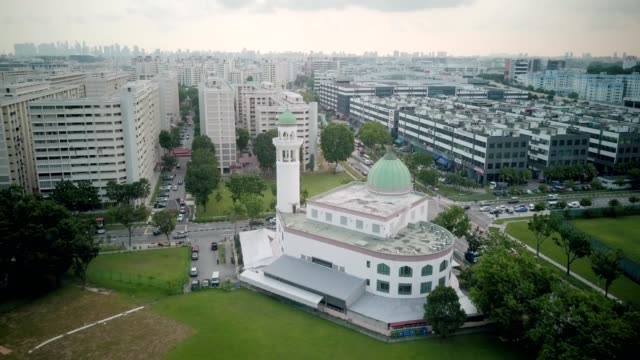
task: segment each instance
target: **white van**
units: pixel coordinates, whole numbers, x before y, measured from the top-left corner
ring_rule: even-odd
[[[211,279],[211,287],[218,287],[220,283],[219,273],[218,271],[214,271],[212,274]]]
[[[497,185],[497,183],[492,181],[488,183],[490,184],[489,185],[490,189],[495,189]]]
[[[557,194],[548,194],[548,200],[557,200],[559,199],[559,195]]]
[[[548,201],[547,206],[550,209],[554,208],[558,205],[558,201]]]

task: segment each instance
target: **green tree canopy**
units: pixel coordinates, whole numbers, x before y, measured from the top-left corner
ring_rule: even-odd
[[[109,216],[116,222],[124,226],[128,232],[128,239],[129,249],[132,245],[131,240],[134,229],[144,223],[148,215],[147,209],[143,206],[136,207],[131,205],[126,204],[113,207],[108,210]]]
[[[250,135],[248,130],[244,128],[238,128],[236,131],[236,144],[238,149],[240,150],[244,150],[247,146],[250,139]]]
[[[256,175],[246,174],[247,175],[233,174],[225,184],[230,191],[233,202],[240,200],[243,196],[252,194],[252,195],[263,197],[263,192],[267,190],[267,185],[262,178]]]
[[[553,221],[549,215],[542,215],[534,214],[532,219],[528,221],[528,229],[533,233],[536,240],[536,256],[539,256],[539,251],[540,247],[545,240],[552,234],[555,228]]]
[[[272,170],[275,168],[276,160],[276,149],[273,143],[273,138],[276,138],[278,135],[277,130],[274,129],[257,135],[255,139],[254,147],[254,151],[258,159],[261,168],[267,170]]]
[[[360,129],[358,134],[360,139],[365,146],[370,147],[377,145],[387,145],[392,143],[392,139],[391,136],[384,125],[376,121],[369,121],[364,124]]]
[[[354,137],[352,131],[344,124],[331,123],[321,132],[321,147],[324,156],[327,161],[336,164],[341,161],[344,161],[349,158],[354,149]]]
[[[93,186],[90,181],[78,181],[76,184],[68,180],[64,180],[57,183],[55,188],[51,194],[51,199],[76,215],[80,212],[92,210],[100,206],[101,203],[97,188]]]
[[[559,235],[553,238],[555,244],[561,247],[566,256],[566,274],[570,276],[570,266],[576,259],[591,255],[591,245],[585,233],[567,225],[559,227],[557,230]]]
[[[153,214],[152,219],[152,224],[159,229],[161,233],[165,234],[167,241],[170,241],[170,234],[175,230],[177,223],[176,212],[171,210],[163,210],[157,212]]]
[[[202,205],[206,212],[209,195],[218,187],[220,175],[216,162],[199,164],[192,161],[187,165],[187,169],[185,177],[185,190],[194,196],[197,204]],[[203,152],[210,154],[209,150]]]
[[[192,142],[192,151],[194,152],[201,149],[206,149],[208,150],[215,155],[216,153],[215,145],[214,145],[209,137],[205,135],[197,135],[199,136],[194,136],[194,138]]]
[[[169,131],[165,130],[161,130],[160,134],[159,135],[159,143],[161,147],[167,151],[172,150],[174,147],[174,140],[171,133]]]
[[[461,237],[465,236],[469,232],[471,228],[471,224],[469,219],[465,213],[464,209],[459,206],[452,206],[447,209],[439,213],[437,217],[432,222],[445,228],[451,232],[457,237]]]
[[[442,337],[446,337],[450,334],[456,331],[459,327],[463,325],[466,319],[466,314],[461,307],[458,296],[453,288],[445,286],[437,286],[427,297],[427,303],[424,305],[425,313],[424,317],[432,326],[434,332]]]
[[[250,229],[252,228],[252,224],[251,224],[254,220],[259,218],[262,213],[263,209],[263,198],[256,194],[245,194],[240,199],[241,204],[245,207],[246,215],[250,219]]]
[[[622,275],[622,261],[624,257],[622,250],[597,250],[591,256],[591,266],[594,273],[605,281],[605,296],[608,296],[608,289],[615,279]]]

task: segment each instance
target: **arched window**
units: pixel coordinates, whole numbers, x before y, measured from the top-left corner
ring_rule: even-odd
[[[408,266],[403,266],[399,268],[399,276],[402,277],[412,277],[412,268]]]
[[[440,272],[441,272],[447,269],[448,265],[448,261],[447,260],[443,260],[440,264]]]
[[[386,275],[390,275],[390,267],[387,265],[383,263],[377,265],[377,273],[380,274]]]
[[[427,265],[423,267],[422,266],[421,275],[424,276],[428,276],[432,275],[433,270],[431,265]]]

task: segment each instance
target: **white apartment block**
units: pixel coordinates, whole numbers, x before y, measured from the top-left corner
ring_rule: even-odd
[[[176,124],[180,121],[178,86],[178,77],[177,73],[170,71],[163,71],[154,78],[154,80],[159,86],[161,114],[161,130],[169,130],[171,126]]]
[[[154,185],[158,177],[155,167],[160,159],[160,151],[158,142],[160,114],[158,85],[148,81],[129,82],[118,94],[108,96],[70,100],[54,100],[33,102],[30,106],[33,120],[33,130],[39,189],[44,194],[49,194],[60,180],[79,181],[90,181],[100,192],[103,197],[107,182],[111,180],[121,183],[130,183],[145,178]]]
[[[42,100],[63,99],[77,99],[83,94],[83,87],[79,85],[71,85],[52,87],[48,82],[29,82],[14,84],[0,84],[0,134],[0,184],[0,188],[4,188],[14,184],[21,186],[29,193],[38,192],[38,185],[33,145],[32,124],[32,119],[29,108],[31,102]]]
[[[289,73],[290,75],[289,66],[290,68],[288,61],[280,61],[262,60],[261,65],[261,81],[265,82],[270,82],[274,84],[275,88],[279,90],[285,90],[289,81]]]
[[[125,73],[108,72],[94,74],[84,79],[85,93],[87,97],[100,97],[114,94],[120,91],[128,81],[129,75]]]
[[[208,136],[215,146],[218,163],[221,174],[229,174],[236,161],[237,156],[236,147],[235,118],[234,102],[235,92],[233,88],[229,83],[222,79],[208,79],[199,85],[200,124],[201,134]]]
[[[628,55],[623,57],[623,63],[622,65],[623,69],[627,69],[636,66],[638,63],[638,57],[636,56]]]
[[[580,98],[589,101],[617,103],[622,103],[624,95],[624,83],[622,78],[608,75],[592,74],[585,74],[576,78],[574,85],[574,89],[580,96]]]
[[[140,80],[150,80],[163,70],[168,70],[170,65],[157,57],[145,56],[147,57],[141,57],[133,58],[131,63],[132,69],[130,79],[131,81]]]
[[[178,72],[178,81],[180,85],[193,87],[197,86],[201,83],[204,78],[205,70],[201,65],[182,65],[177,68]]]

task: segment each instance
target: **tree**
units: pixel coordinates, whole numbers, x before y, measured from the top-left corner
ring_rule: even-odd
[[[541,211],[545,210],[546,206],[547,205],[543,202],[539,202],[534,205],[534,211]]]
[[[237,227],[237,221],[246,215],[246,208],[242,203],[238,202],[234,202],[226,211],[226,214],[231,222],[234,224],[234,236],[238,234]]]
[[[591,185],[592,189],[597,190],[602,189],[603,187],[601,180],[597,179],[593,179],[590,183],[590,187]]]
[[[425,318],[432,327],[434,332],[444,338],[456,331],[459,327],[463,325],[466,319],[466,313],[461,307],[458,296],[453,288],[445,286],[437,286],[427,297],[427,301],[424,306],[425,312]]]
[[[417,151],[410,155],[404,157],[404,163],[408,168],[413,176],[413,181],[415,182],[418,172],[428,168],[433,164],[433,160],[432,156],[427,153],[421,151]]]
[[[387,145],[392,143],[392,139],[391,136],[387,130],[384,125],[376,121],[368,121],[360,128],[359,133],[359,137],[363,144],[368,147],[372,147],[376,145]]]
[[[216,203],[220,203],[221,202],[223,198],[220,192],[216,192],[215,199]]]
[[[267,170],[272,170],[275,168],[276,158],[276,149],[272,139],[278,137],[277,130],[270,130],[256,136],[254,143],[254,151],[258,159],[261,168]]]
[[[556,205],[557,208],[560,209],[565,209],[568,205],[566,201],[564,200],[559,200]]]
[[[597,250],[591,256],[591,267],[594,273],[605,281],[605,298],[608,294],[608,290],[613,281],[622,274],[622,268],[621,263],[624,258],[624,256],[621,250]]]
[[[538,184],[538,190],[542,193],[546,193],[548,188],[548,185],[544,184],[540,184],[539,186]]]
[[[440,174],[437,170],[433,169],[423,169],[418,172],[416,176],[419,181],[426,185],[430,185],[437,186],[437,183],[440,176]]]
[[[250,224],[250,231],[252,228],[252,223],[255,219],[259,218],[262,212],[263,208],[263,198],[255,194],[247,194],[240,197],[240,202],[244,207],[246,216],[248,217],[250,221],[249,226]]]
[[[162,148],[166,151],[169,151],[173,149],[175,143],[172,135],[169,131],[165,130],[161,130],[160,134],[159,135],[159,143]]]
[[[78,181],[75,185],[72,181],[64,180],[57,183],[55,188],[51,194],[51,199],[76,215],[80,212],[92,210],[100,206],[101,203],[97,188],[92,185],[89,180]]]
[[[634,195],[635,196],[630,196],[628,199],[629,202],[633,204],[635,204],[635,203],[640,201],[640,198]]]
[[[129,249],[132,246],[131,241],[133,231],[139,224],[141,222],[145,221],[148,215],[146,208],[142,206],[138,207],[135,207],[131,205],[120,205],[110,208],[108,211],[109,216],[116,222],[122,225],[127,229],[128,233],[128,237]]]
[[[324,157],[328,162],[337,164],[338,162],[343,161],[349,158],[354,149],[354,138],[353,134],[346,125],[334,123],[330,123],[321,133],[321,147]]]
[[[522,250],[516,252],[510,245],[508,239],[496,243],[484,251],[482,258],[472,269],[472,284],[470,298],[480,311],[496,322],[503,336],[518,339],[523,336],[530,325],[529,320],[532,312],[535,299],[543,295],[551,292],[553,283],[557,281],[549,269],[540,265],[533,256]]]
[[[301,198],[300,203],[301,206],[305,206],[306,204],[306,200],[308,199],[309,195],[309,193],[307,189],[303,189],[301,192],[300,197]]]
[[[579,98],[579,94],[575,92],[572,92],[568,94],[568,98],[575,100],[577,100]]]
[[[587,207],[592,205],[592,200],[589,198],[582,198],[580,201],[580,205],[583,207]]]
[[[171,133],[172,147],[173,148],[177,148],[181,146],[181,138],[180,129],[177,127],[173,127],[175,128],[171,128],[170,135]]]
[[[115,205],[127,203],[130,200],[128,188],[126,184],[119,184],[113,180],[109,180],[106,185],[105,192],[106,197],[108,198],[111,203]]]
[[[614,180],[614,184],[619,187],[621,187],[625,185],[626,181],[625,177],[621,176],[619,176]]]
[[[568,277],[570,274],[570,266],[576,259],[591,255],[591,245],[585,233],[577,230],[569,226],[562,226],[557,230],[560,236],[553,238],[555,244],[561,247],[565,254],[567,262],[566,273]]]
[[[236,130],[236,144],[239,150],[244,150],[247,146],[250,138],[249,131],[244,128],[240,128]]]
[[[309,171],[314,171],[315,165],[315,158],[314,154],[310,154],[309,158],[309,162],[307,164],[306,169]]]
[[[528,223],[528,229],[533,233],[536,240],[536,256],[539,256],[539,250],[541,245],[553,232],[553,226],[549,215],[542,215],[534,214],[532,219]]]
[[[230,190],[232,200],[235,202],[239,200],[246,195],[254,195],[262,197],[263,196],[263,192],[267,190],[267,185],[263,179],[256,175],[246,174],[248,175],[243,175],[234,174],[230,178],[224,185]]]
[[[451,232],[458,237],[462,237],[466,235],[471,228],[471,224],[463,208],[459,206],[451,206],[446,210],[439,213],[437,217],[432,222],[443,227]]]
[[[76,220],[71,226],[75,227],[69,235],[69,238],[73,239],[73,251],[72,268],[75,275],[80,279],[83,290],[86,285],[86,271],[90,263],[99,253],[99,242],[93,235],[93,226],[88,222],[83,222]]]
[[[609,207],[613,208],[621,206],[621,204],[619,200],[614,198],[612,199],[610,199],[608,203]]]
[[[167,154],[166,154],[162,156],[162,161],[164,170],[167,171],[171,171],[177,164],[177,159]]]
[[[185,179],[185,189],[194,196],[197,204],[202,206],[206,212],[209,195],[218,187],[220,175],[216,162],[214,160],[213,164],[196,164],[188,163]]]
[[[170,239],[170,234],[175,230],[177,222],[176,215],[175,211],[169,210],[163,210],[157,212],[153,214],[152,219],[152,223],[155,227],[159,229],[161,233],[165,234],[166,238],[169,243]]]
[[[247,76],[246,81],[247,82],[251,82],[253,81],[253,77],[254,76],[251,75]]]
[[[478,226],[472,231],[468,232],[465,236],[467,242],[468,246],[467,252],[475,252],[479,251],[485,242],[482,232]]]
[[[200,149],[205,149],[209,150],[214,156],[216,154],[215,145],[214,145],[209,137],[205,135],[197,135],[199,136],[194,136],[192,143],[192,152],[194,152]]]

